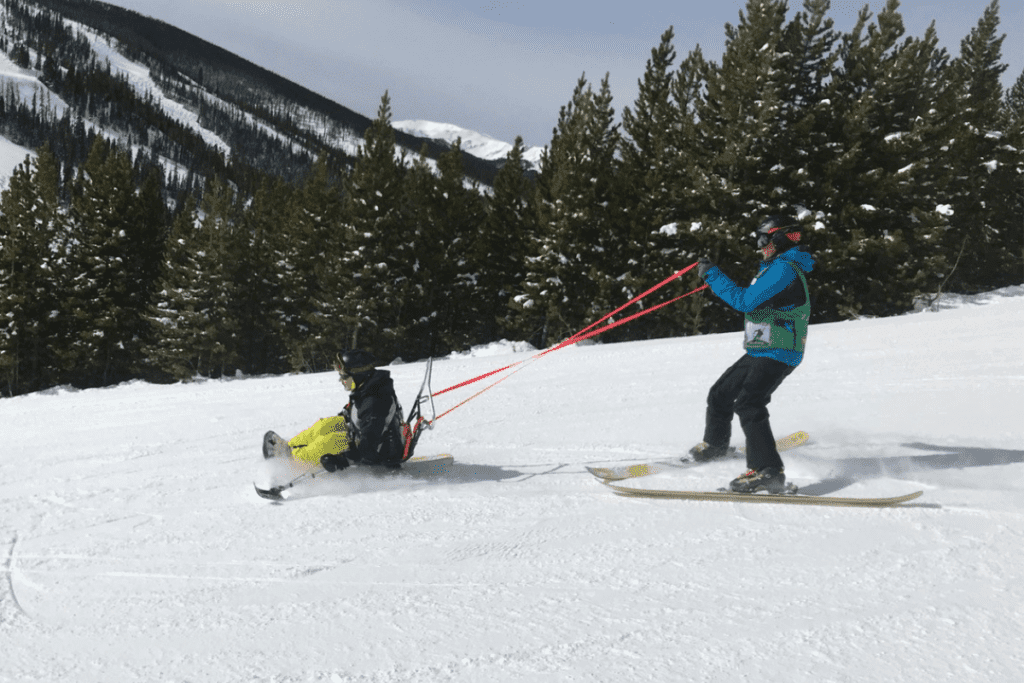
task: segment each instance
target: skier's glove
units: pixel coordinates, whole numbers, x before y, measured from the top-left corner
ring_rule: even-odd
[[[714,265],[710,259],[706,257],[700,257],[698,260],[698,276],[703,280],[705,279],[710,269],[714,267]]]
[[[321,466],[328,472],[334,473],[333,472],[342,470],[350,466],[348,459],[343,455],[338,455],[326,454],[321,457],[320,462]]]

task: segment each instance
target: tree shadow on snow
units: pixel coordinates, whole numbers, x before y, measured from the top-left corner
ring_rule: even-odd
[[[936,452],[930,455],[910,456],[898,456],[887,458],[857,458],[832,461],[832,469],[829,478],[801,488],[801,492],[810,495],[827,495],[835,492],[861,480],[876,478],[911,478],[914,474],[930,470],[961,469],[971,467],[982,467],[1024,463],[1024,451],[987,448],[930,445],[918,442],[902,444],[904,448]]]

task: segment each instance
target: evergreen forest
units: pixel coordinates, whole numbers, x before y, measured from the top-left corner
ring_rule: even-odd
[[[0,198],[0,397],[60,386],[99,387],[135,379],[158,381],[329,369],[339,351],[356,346],[372,349],[381,361],[435,357],[504,338],[528,341],[539,349],[559,342],[704,255],[743,285],[756,271],[753,229],[765,214],[797,214],[817,265],[810,278],[814,323],[905,313],[945,292],[974,293],[1024,282],[1024,73],[1004,90],[998,0],[992,2],[952,56],[940,46],[933,26],[920,36],[906,36],[897,0],[889,0],[875,16],[865,7],[849,34],[834,30],[828,0],[807,0],[793,13],[785,0],[748,0],[737,25],[725,25],[726,49],[718,62],[706,58],[699,46],[680,57],[670,27],[651,51],[636,100],[617,110],[608,76],[571,83],[537,173],[524,162],[521,138],[495,173],[472,169],[459,145],[398,156],[387,92],[354,157],[311,141],[301,152],[239,119],[227,141],[250,151],[226,158],[135,94],[49,12],[18,13],[19,0],[4,0],[9,20],[51,23],[20,35],[59,36],[48,43],[3,39],[0,48],[17,64],[44,73],[43,80],[79,113],[56,118],[43,102],[23,102],[12,87],[0,93],[0,134],[39,150],[15,170]],[[705,291],[600,336],[611,342],[740,330],[742,317]],[[697,287],[695,274],[662,287],[638,306],[650,307]],[[107,138],[86,122],[116,123],[126,134]],[[185,173],[169,173],[156,157],[173,160]]]

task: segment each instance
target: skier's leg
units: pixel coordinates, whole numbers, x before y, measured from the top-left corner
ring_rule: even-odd
[[[336,455],[345,453],[349,448],[349,443],[346,419],[342,416],[337,416],[322,419],[289,441],[292,450],[293,458],[315,464],[319,464],[321,456],[328,454]]]
[[[731,428],[735,408],[734,404],[744,385],[749,367],[749,355],[744,355],[728,369],[721,376],[710,389],[707,399],[706,421],[703,441],[713,447],[727,447],[731,437]]]
[[[769,413],[767,407],[773,393],[795,368],[770,358],[751,358],[750,370],[735,402],[735,409],[746,438],[746,453],[748,469],[758,471],[768,467],[783,468],[783,463],[777,450],[769,419]]]

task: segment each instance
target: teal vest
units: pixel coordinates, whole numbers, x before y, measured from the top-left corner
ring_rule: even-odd
[[[744,346],[746,350],[768,350],[777,349],[804,352],[811,308],[809,290],[805,275],[797,265],[787,262],[796,272],[805,292],[805,304],[787,311],[782,311],[770,308],[763,308],[746,314]],[[765,272],[763,268],[758,277]]]

